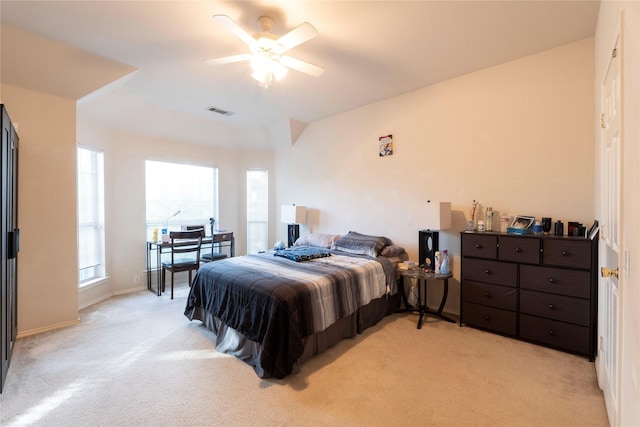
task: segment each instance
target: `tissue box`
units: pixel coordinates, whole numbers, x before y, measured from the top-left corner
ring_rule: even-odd
[[[512,227],[508,227],[507,229],[507,233],[523,235],[527,234],[531,234],[531,229],[522,228]]]

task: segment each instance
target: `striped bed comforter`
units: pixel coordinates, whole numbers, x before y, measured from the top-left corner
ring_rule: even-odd
[[[190,319],[203,320],[200,313],[204,310],[228,326],[240,332],[248,339],[260,344],[262,349],[261,365],[269,375],[281,378],[288,374],[304,350],[304,338],[324,330],[338,320],[355,313],[359,308],[374,300],[396,291],[394,269],[390,261],[383,257],[373,258],[332,251],[332,256],[301,262],[297,262],[268,253],[231,258],[206,264],[199,269],[194,279],[185,309],[185,315]]]

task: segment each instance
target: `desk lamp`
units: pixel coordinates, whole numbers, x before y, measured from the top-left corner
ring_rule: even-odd
[[[416,225],[422,228],[419,232],[419,264],[424,263],[425,267],[432,270],[435,268],[435,254],[439,249],[439,231],[447,229],[451,227],[451,202],[428,201],[414,205],[410,209],[410,225]]]
[[[162,236],[162,243],[166,243],[170,241],[169,234],[169,223],[171,219],[175,217],[181,213],[181,210],[178,210],[166,220],[166,227],[163,231]]]
[[[281,205],[281,222],[288,224],[288,247],[292,247],[295,242],[299,237],[299,224],[306,224],[306,206],[286,205]]]

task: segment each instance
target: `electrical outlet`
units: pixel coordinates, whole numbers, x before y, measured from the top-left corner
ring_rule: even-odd
[[[134,284],[140,284],[140,277],[141,276],[138,275],[134,276]]]

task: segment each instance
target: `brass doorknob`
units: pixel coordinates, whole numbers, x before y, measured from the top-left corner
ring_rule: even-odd
[[[602,267],[601,270],[601,276],[607,278],[605,277],[610,277],[612,276],[618,278],[619,276],[619,272],[618,268],[612,270],[612,269],[606,267]]]

